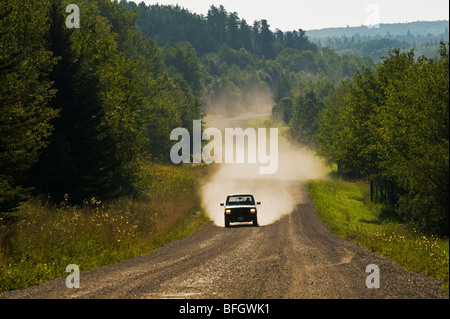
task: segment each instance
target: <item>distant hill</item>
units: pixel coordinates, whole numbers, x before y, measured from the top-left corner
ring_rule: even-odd
[[[404,51],[414,49],[416,57],[423,55],[430,58],[435,57],[438,50],[440,41],[449,42],[449,20],[443,21],[420,21],[408,23],[380,24],[378,28],[370,28],[366,26],[341,28],[330,28],[306,31],[305,33],[309,40],[320,47],[329,47],[334,49],[340,54],[354,54],[362,56],[368,55],[375,61],[379,61],[382,57],[387,55],[390,49],[398,48]]]
[[[390,38],[390,37],[411,35],[418,36],[438,36],[442,34],[448,33],[449,27],[449,20],[443,20],[441,21],[419,21],[407,23],[379,24],[379,28],[372,28],[365,26],[353,27],[328,28],[317,30],[309,30],[305,32],[307,36],[312,39],[318,39],[332,37],[346,37],[350,38],[357,34],[362,37],[385,37]]]

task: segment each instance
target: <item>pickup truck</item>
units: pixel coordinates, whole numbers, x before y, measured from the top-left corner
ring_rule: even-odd
[[[225,204],[224,202],[219,205],[224,207],[224,213],[225,227],[230,227],[230,222],[252,222],[254,226],[258,226],[257,213],[257,205],[261,205],[261,202],[255,202],[253,195],[249,194],[232,194],[227,196]]]

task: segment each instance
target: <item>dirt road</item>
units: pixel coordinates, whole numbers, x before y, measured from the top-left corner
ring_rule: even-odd
[[[115,264],[80,273],[80,289],[68,289],[65,284],[65,278],[57,279],[42,285],[5,293],[1,298],[209,298],[256,299],[267,298],[448,298],[441,289],[439,282],[426,276],[406,271],[390,261],[333,234],[320,220],[308,196],[305,186],[301,183],[293,183],[289,187],[296,188],[302,201],[292,213],[269,225],[257,227],[241,224],[226,229],[209,223],[200,232],[183,240],[169,244],[154,253]],[[370,264],[378,265],[380,272],[380,288],[366,288],[366,266]]]
[[[4,293],[0,298],[146,298],[154,299],[167,298],[201,299],[206,298],[242,299],[321,298],[448,298],[440,287],[440,282],[424,275],[409,272],[385,258],[379,256],[351,242],[338,237],[323,224],[316,212],[303,180],[322,177],[320,162],[311,151],[281,142],[279,146],[279,168],[276,174],[263,176],[258,173],[257,167],[223,164],[214,176],[203,185],[202,193],[205,207],[212,220],[201,231],[183,240],[169,244],[153,253],[126,261],[84,272],[81,264],[80,288],[67,289],[64,278],[57,279],[42,285]],[[230,228],[223,228],[223,213],[219,204],[229,192],[250,191],[262,204],[258,212],[259,227],[243,224],[237,224]],[[366,279],[371,273],[365,272],[368,265],[378,265],[380,288],[367,288]],[[243,118],[209,121],[219,128],[242,126]]]

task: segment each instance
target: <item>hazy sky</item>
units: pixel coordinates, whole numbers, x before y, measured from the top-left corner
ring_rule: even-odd
[[[188,9],[193,12],[206,15],[210,5],[223,5],[228,12],[237,12],[240,18],[245,19],[250,26],[254,20],[266,19],[270,25],[272,30],[278,28],[284,31],[302,29],[307,30],[330,27],[358,26],[377,23],[368,23],[373,20],[382,23],[388,23],[422,21],[449,20],[449,0],[443,0],[323,0],[215,0],[143,0],[147,4],[177,4]],[[130,0],[138,3],[142,0]]]

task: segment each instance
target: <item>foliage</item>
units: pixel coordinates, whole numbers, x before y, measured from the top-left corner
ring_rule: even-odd
[[[222,6],[211,6],[206,16],[199,15],[179,6],[149,5],[123,1],[120,3],[131,12],[138,14],[137,25],[144,35],[155,39],[158,44],[165,46],[165,61],[174,71],[179,72],[186,78],[191,76],[195,79],[199,78],[196,74],[202,73],[203,78],[202,107],[207,112],[216,112],[218,108],[222,114],[233,114],[239,111],[254,110],[254,95],[268,96],[273,95],[276,103],[285,98],[299,102],[304,93],[294,96],[291,89],[310,79],[310,75],[317,76],[322,79],[327,77],[337,81],[350,76],[364,65],[373,66],[370,58],[353,55],[339,55],[335,50],[328,48],[319,49],[308,38],[304,30],[285,31],[279,30],[271,31],[269,22],[263,18],[250,25],[235,12],[229,12]],[[184,63],[189,60],[187,53],[195,50],[202,61],[201,72],[190,62],[191,69],[175,64]],[[304,141],[313,139],[311,129],[306,129],[306,136],[297,139]],[[305,131],[304,127],[296,126],[294,134]],[[189,80],[196,94],[197,81]],[[315,117],[318,110],[304,110]],[[315,119],[307,117],[304,121],[309,123]],[[322,96],[319,103],[323,103]],[[294,107],[291,111],[298,110]],[[286,114],[286,118],[291,116]]]
[[[105,199],[133,193],[141,163],[149,158],[165,161],[169,158],[171,130],[181,125],[186,126],[194,119],[201,119],[200,98],[202,84],[199,59],[194,49],[189,47],[159,48],[153,40],[145,38],[136,28],[137,15],[116,1],[100,0],[93,1],[81,0],[77,2],[82,14],[81,28],[68,30],[65,25],[65,7],[72,2],[52,0],[41,2],[36,1],[8,0],[0,13],[1,31],[0,35],[1,127],[0,213],[11,212],[33,190],[34,194],[46,194],[56,202],[68,197],[74,205],[92,196]]]
[[[445,21],[419,21],[407,23],[381,24],[377,27],[372,28],[364,26],[358,27],[336,28],[329,28],[318,30],[307,31],[306,34],[312,42],[320,46],[331,48],[335,49],[339,54],[368,56],[378,63],[392,48],[399,48],[404,52],[414,49],[418,57],[424,55],[429,58],[435,57],[438,50],[440,41],[449,41],[449,20]]]
[[[338,162],[341,168],[341,172],[367,178],[371,183],[372,199],[391,205],[396,208],[401,217],[421,230],[448,236],[448,220],[449,202],[448,198],[449,136],[448,119],[449,115],[448,76],[448,46],[442,42],[438,58],[429,59],[421,56],[415,61],[413,51],[402,53],[398,49],[391,52],[376,69],[367,69],[354,75],[351,80],[340,86],[339,90],[329,99],[327,107],[321,115],[319,127],[316,137],[322,155],[332,162]]]
[[[99,91],[100,85],[98,76],[94,73],[88,72],[82,67],[86,58],[78,56],[71,47],[70,32],[65,26],[64,19],[60,12],[61,7],[59,2],[52,1],[49,13],[49,31],[47,37],[47,44],[49,48],[59,60],[57,64],[49,75],[49,79],[57,93],[48,105],[59,112],[59,117],[52,121],[54,132],[48,140],[49,145],[42,153],[38,162],[32,169],[30,173],[30,182],[39,192],[52,195],[59,201],[63,199],[65,194],[70,193],[71,199],[77,202],[93,194],[103,197],[114,194],[113,174],[119,165],[115,159],[118,154],[115,142],[104,125],[106,118]]]
[[[27,193],[21,185],[21,177],[38,158],[40,150],[47,144],[45,139],[52,133],[52,127],[50,121],[59,113],[47,105],[55,93],[47,76],[57,62],[42,40],[48,30],[46,8],[48,1],[30,1],[10,0],[0,6],[0,213],[14,210],[20,200],[24,199]]]
[[[255,21],[251,27],[245,19],[240,19],[236,12],[227,12],[223,6],[211,6],[206,16],[199,15],[179,6],[151,5],[146,5],[142,1],[138,6],[133,2],[127,2],[123,0],[121,4],[127,6],[130,11],[138,12],[139,16],[137,23],[138,27],[147,37],[154,38],[159,45],[166,45],[173,46],[180,42],[188,42],[195,48],[199,55],[218,51],[224,44],[235,50],[242,48],[260,57],[272,59],[282,50],[287,47],[299,50],[317,50],[316,46],[308,41],[303,30],[290,31],[285,33],[280,31],[275,32],[271,31],[267,20]]]

